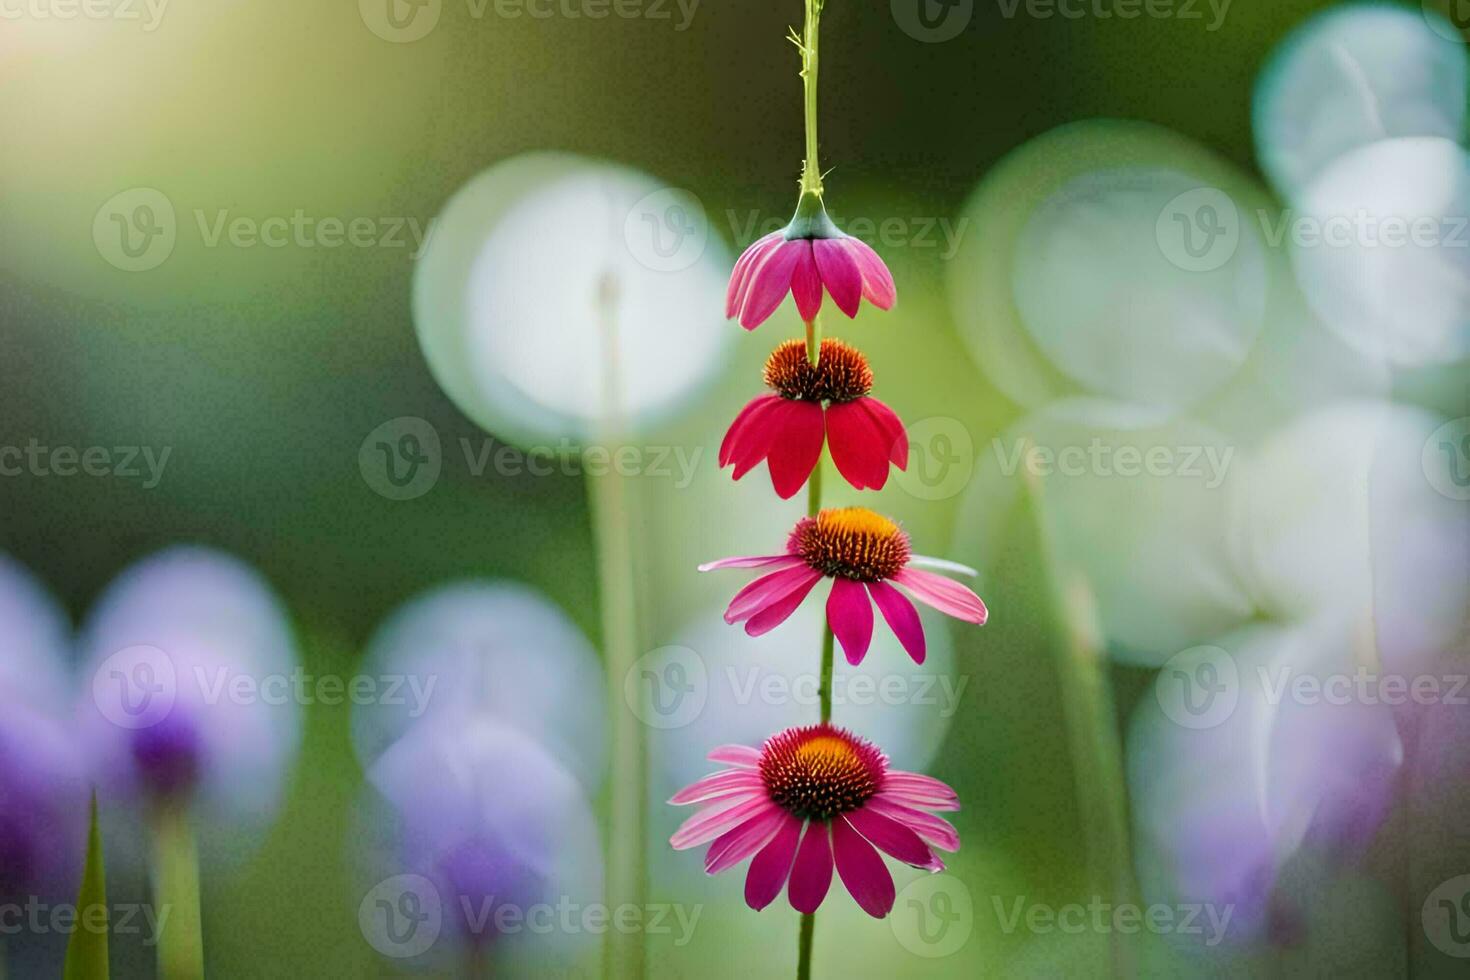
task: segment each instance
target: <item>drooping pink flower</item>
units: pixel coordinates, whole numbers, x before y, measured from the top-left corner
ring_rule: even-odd
[[[733,465],[736,480],[766,460],[774,488],[780,498],[789,499],[805,485],[827,444],[839,473],[856,489],[882,489],[888,480],[890,464],[907,469],[909,442],[901,420],[886,404],[870,396],[874,378],[864,354],[839,340],[822,340],[819,364],[811,365],[804,340],[787,340],[773,352],[764,369],[764,382],[773,392],[754,399],[735,418],[719,450],[720,467]]]
[[[962,621],[983,625],[989,616],[985,604],[973,591],[923,566],[974,576],[977,572],[957,563],[912,555],[908,536],[891,520],[865,508],[826,509],[797,523],[782,554],[728,558],[700,566],[700,572],[726,568],[762,568],[768,571],[736,594],[724,616],[729,624],[744,622],[747,634],[759,637],[787,621],[823,577],[834,581],[826,606],[828,623],[851,664],[860,664],[870,646],[874,625],[874,603],[915,663],[923,663],[926,651],[924,632],[916,607],[895,585],[902,587],[916,599]]]
[[[863,298],[883,310],[891,309],[896,300],[896,288],[890,271],[871,246],[839,230],[827,215],[819,197],[804,196],[789,226],[762,238],[749,247],[735,264],[727,294],[726,318],[737,318],[744,329],[754,329],[771,316],[790,292],[804,321],[811,324],[822,306],[824,289],[847,317],[855,317]]]
[[[959,837],[951,823],[927,811],[958,811],[958,797],[948,785],[925,775],[888,769],[888,758],[869,742],[830,724],[789,729],[768,739],[760,749],[732,744],[715,749],[707,758],[731,767],[696,781],[669,800],[672,805],[697,805],[700,809],[678,829],[669,842],[677,851],[710,844],[705,859],[705,871],[714,875],[752,857],[745,881],[745,900],[752,909],[764,909],[786,888],[790,904],[801,913],[815,912],[827,895],[834,869],[859,906],[873,917],[884,918],[894,905],[896,887],[879,851],[914,867],[938,873],[944,866],[934,849],[953,853],[959,849]]]

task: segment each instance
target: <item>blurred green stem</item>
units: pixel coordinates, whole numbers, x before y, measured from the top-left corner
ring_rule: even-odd
[[[1065,633],[1059,677],[1086,844],[1089,885],[1114,906],[1136,903],[1124,768],[1114,701],[1107,673],[1107,661],[1094,596],[1084,577],[1061,560],[1056,551],[1047,514],[1043,487],[1038,477],[1027,474],[1027,488],[1041,554],[1054,605]],[[1115,929],[1110,935],[1113,975],[1122,979],[1138,975],[1132,952]]]
[[[812,951],[815,917],[814,913],[805,913],[801,917],[799,940],[799,958],[797,980],[809,980],[811,973],[811,955]]]
[[[637,622],[632,530],[627,479],[613,470],[599,477],[587,476],[592,525],[596,543],[602,634],[607,666],[607,699],[611,731],[611,758],[608,892],[612,905],[630,904],[641,909],[647,889],[646,836],[646,745],[643,727],[624,697],[624,680],[634,668],[637,648]],[[616,312],[617,284],[608,273],[599,291],[598,304],[603,346],[603,428],[610,452],[624,436]],[[642,933],[608,930],[604,975],[622,980],[636,980],[645,974],[645,953]]]
[[[198,864],[196,844],[187,807],[179,803],[168,802],[159,806],[153,813],[153,893],[160,918],[167,913],[167,928],[162,931],[158,944],[159,975],[165,980],[199,980],[204,976]]]

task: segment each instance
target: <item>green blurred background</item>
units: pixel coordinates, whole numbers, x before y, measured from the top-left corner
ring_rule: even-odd
[[[0,443],[172,447],[162,483],[26,475],[0,480],[0,548],[34,570],[78,618],[112,577],[136,558],[179,540],[218,546],[256,565],[290,606],[309,673],[350,673],[375,625],[398,604],[429,586],[462,577],[512,578],[542,588],[595,640],[599,626],[585,485],[577,477],[477,476],[450,464],[431,494],[397,503],[375,494],[358,471],[358,447],[376,426],[402,415],[430,420],[447,447],[482,435],[440,392],[417,345],[410,309],[412,248],[205,248],[183,216],[177,249],[159,269],[129,275],[104,262],[92,244],[92,218],[104,201],[129,187],[156,187],[184,212],[432,219],[461,185],[489,165],[523,151],[554,148],[623,162],[697,194],[716,219],[730,211],[781,214],[791,206],[802,141],[795,53],[781,37],[800,17],[799,2],[701,2],[686,31],[673,19],[472,18],[463,4],[446,2],[438,28],[417,43],[391,44],[369,31],[352,1],[171,2],[155,30],[112,21],[0,22]],[[1151,120],[1187,135],[1251,170],[1250,87],[1272,45],[1324,2],[1237,0],[1218,32],[1198,20],[1005,17],[1000,3],[977,3],[971,23],[953,42],[921,44],[899,29],[886,3],[829,0],[824,20],[822,134],[831,208],[841,215],[956,214],[980,177],[1006,152],[1061,123],[1098,116]],[[966,845],[954,868],[971,885],[1058,903],[1086,894],[1088,813],[1078,802],[1056,673],[1062,635],[1050,618],[1042,575],[1021,547],[985,597],[1002,614],[983,634],[955,634],[972,693],[931,772],[955,785],[968,806],[956,820]],[[359,934],[345,855],[349,805],[362,781],[348,741],[348,708],[311,707],[288,804],[261,851],[244,868],[204,877],[205,936],[210,966],[221,977],[390,973]],[[862,316],[853,328],[878,369],[882,396],[908,417],[960,418],[981,446],[1020,415],[977,371],[948,322],[942,249],[897,248],[888,253],[903,299],[894,317]],[[666,643],[688,615],[690,597],[716,602],[730,583],[684,582],[658,559],[705,519],[697,491],[718,481],[711,448],[753,387],[774,336],[797,326],[788,310],[757,339],[741,335],[722,379],[658,440],[707,448],[693,494],[651,488],[635,538],[653,594],[643,596],[647,649]],[[896,954],[882,967],[924,976],[1066,972],[1015,963],[1025,941],[977,908],[976,933],[960,955],[934,962]],[[728,908],[710,909],[696,942],[684,950],[649,943],[660,976],[736,975],[719,919],[746,915],[731,875]],[[883,497],[927,551],[944,553],[961,498],[924,502],[891,487]],[[819,973],[872,976],[873,960],[846,954],[835,930],[819,938]],[[1115,668],[1121,716],[1151,675]],[[770,933],[778,941],[796,917],[775,908]],[[655,897],[675,902],[674,886],[656,883]]]

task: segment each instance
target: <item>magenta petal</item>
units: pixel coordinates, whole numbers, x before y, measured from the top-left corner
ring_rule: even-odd
[[[850,824],[846,814],[833,820],[832,833],[837,871],[848,891],[864,911],[876,918],[884,918],[891,910],[895,900],[895,887],[891,876],[878,853]]]
[[[891,792],[919,799],[932,801],[937,804],[959,803],[957,795],[951,787],[939,780],[925,775],[897,770],[889,770],[885,775],[883,789],[884,793]]]
[[[762,848],[775,836],[781,825],[781,818],[788,814],[772,802],[768,809],[734,828],[712,842],[705,859],[705,870],[707,874],[717,874],[739,863]]]
[[[778,246],[783,237],[782,233],[778,231],[765,236],[753,244],[741,255],[734,268],[727,291],[726,318],[734,318],[744,302],[748,289],[752,270],[759,264],[769,250]]]
[[[697,813],[684,822],[670,839],[670,845],[676,850],[683,850],[702,845],[721,835],[734,826],[755,815],[772,804],[764,792],[756,790],[754,798],[731,805],[713,805]]]
[[[748,769],[724,770],[723,771],[700,779],[676,793],[668,802],[672,805],[688,805],[742,792],[754,788],[760,788],[762,784],[759,774]]]
[[[763,556],[742,556],[723,559],[698,566],[698,571],[703,572],[725,569],[745,569],[788,564],[801,559],[789,553],[784,553],[779,555]]]
[[[799,847],[791,873],[788,889],[788,898],[793,908],[802,913],[815,912],[825,897],[830,887],[833,869],[833,859],[827,822],[811,821]]]
[[[909,442],[906,430],[900,418],[890,407],[876,398],[869,397],[859,400],[862,406],[888,434],[891,440],[890,461],[901,470],[906,470],[909,456]]]
[[[711,761],[734,765],[744,768],[754,768],[758,766],[761,756],[760,750],[749,746],[734,744],[730,744],[717,747],[706,756]]]
[[[743,408],[731,424],[723,440],[719,452],[718,461],[720,468],[729,465],[739,455],[738,448],[743,444],[748,443],[753,436],[758,436],[760,428],[751,424],[770,408],[769,403],[771,399],[779,399],[779,395],[768,393],[754,399]]]
[[[822,408],[817,403],[782,399],[783,403],[776,411],[780,414],[773,416],[773,424],[779,426],[779,433],[770,450],[768,462],[774,490],[783,499],[790,499],[803,487],[820,459],[825,436]]]
[[[827,290],[839,308],[850,318],[855,317],[861,301],[863,289],[862,275],[854,256],[845,246],[846,239],[819,239],[814,241],[813,248],[817,266]]]
[[[784,623],[795,611],[822,577],[821,573],[814,570],[808,570],[809,578],[801,581],[796,588],[768,606],[746,622],[745,629],[748,636],[757,637],[769,632]]]
[[[988,618],[988,612],[982,600],[969,589],[940,575],[911,567],[906,567],[893,576],[893,580],[906,588],[919,600],[955,618],[978,625],[984,625]]]
[[[854,258],[861,274],[863,296],[876,307],[885,310],[891,309],[896,301],[896,289],[890,270],[873,249],[858,238],[848,238],[843,240],[845,245]]]
[[[783,598],[795,589],[802,588],[813,571],[799,557],[793,566],[763,576],[750,583],[733,598],[724,615],[725,621],[732,625],[749,619]]]
[[[862,583],[844,578],[835,578],[826,608],[828,624],[841,644],[849,664],[858,665],[864,659],[870,646],[874,623],[871,601]]]
[[[909,865],[933,871],[942,870],[943,864],[924,842],[913,830],[887,816],[865,807],[848,813],[844,815],[853,828],[880,850]]]
[[[799,314],[804,322],[809,323],[814,321],[821,308],[823,291],[822,280],[815,262],[814,255],[809,242],[802,242],[805,248],[793,271],[791,283],[791,289]]]
[[[783,811],[781,820],[775,835],[754,858],[748,871],[745,884],[745,900],[752,909],[761,910],[772,902],[780,893],[790,874],[802,828],[802,821]]]
[[[833,462],[841,475],[856,489],[881,489],[887,483],[893,439],[863,407],[863,400],[829,406],[826,415],[827,438]]]
[[[868,590],[889,626],[913,661],[917,664],[923,664],[926,658],[926,640],[920,616],[910,600],[896,589],[884,582],[872,582],[867,585]]]
[[[720,465],[734,465],[733,478],[738,481],[769,456],[772,448],[781,436],[782,409],[786,400],[775,394],[768,394],[757,399],[753,404],[753,412],[744,419],[738,433],[732,431],[729,436],[728,461]]]
[[[780,305],[791,288],[793,272],[803,253],[802,242],[785,241],[776,245],[751,271],[749,285],[740,313],[740,324],[747,329],[754,329],[770,317]]]
[[[932,846],[951,852],[959,851],[960,839],[954,826],[942,818],[915,808],[899,804],[881,793],[868,801],[867,809],[881,813],[907,826]]]

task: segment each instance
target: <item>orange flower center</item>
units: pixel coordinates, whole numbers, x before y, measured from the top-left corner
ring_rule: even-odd
[[[769,739],[763,748],[759,769],[771,800],[801,819],[828,820],[838,814],[858,809],[880,790],[887,761],[873,745],[839,728],[825,724],[788,730]]]
[[[764,370],[764,383],[786,399],[838,403],[849,402],[867,396],[873,388],[873,375],[866,358],[861,352],[839,340],[830,338],[822,341],[819,365],[810,364],[805,340],[795,339],[784,342],[769,357]]]
[[[896,523],[868,509],[854,507],[824,510],[814,518],[803,519],[793,531],[787,550],[800,556],[812,568],[829,577],[841,577],[863,582],[881,581],[892,577],[906,566],[911,556],[909,539]]]

